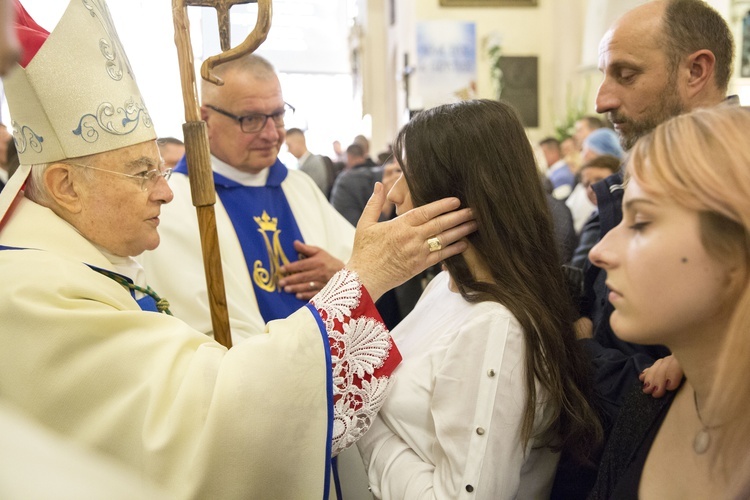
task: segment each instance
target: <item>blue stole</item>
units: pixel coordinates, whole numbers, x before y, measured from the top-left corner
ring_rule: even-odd
[[[333,475],[334,486],[338,500],[343,498],[338,471],[337,457],[331,457],[332,449],[334,411],[333,400],[333,383],[332,362],[330,350],[330,341],[324,324],[318,312],[312,304],[308,303],[306,306],[310,311],[317,322],[322,338],[326,364],[326,376],[328,419],[326,438],[326,442],[324,476],[324,489],[323,500],[328,500],[329,498],[331,475]]]
[[[293,246],[294,240],[304,241],[281,185],[288,173],[287,169],[278,159],[269,169],[269,175],[265,186],[244,186],[215,172],[213,174],[216,191],[229,216],[240,243],[254,290],[260,312],[265,322],[286,317],[306,304],[306,301],[297,299],[294,294],[286,293],[278,286],[278,282],[283,276],[279,270],[281,266],[300,259]],[[187,158],[183,157],[174,172],[187,175]]]
[[[135,299],[135,291],[131,288],[129,291],[132,297],[143,311],[155,312],[159,313],[157,308],[155,299],[147,294],[142,299]],[[27,250],[26,248],[12,247],[0,245],[0,250]],[[131,284],[134,282],[131,279],[123,275],[117,274]],[[87,264],[85,264],[93,270],[99,272],[97,267]]]

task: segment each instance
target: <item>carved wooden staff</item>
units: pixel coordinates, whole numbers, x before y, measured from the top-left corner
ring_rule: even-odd
[[[216,197],[212,172],[206,123],[200,119],[199,105],[187,9],[188,5],[214,7],[218,15],[222,53],[208,58],[201,66],[201,78],[217,85],[223,85],[223,81],[212,73],[212,69],[218,65],[241,57],[256,50],[265,39],[270,28],[272,12],[271,0],[172,0],[175,40],[177,48],[186,121],[183,128],[193,204],[197,211],[213,331],[215,339],[228,348],[232,346],[214,208]],[[256,26],[243,43],[235,48],[230,48],[230,32],[229,9],[236,4],[254,3],[258,2],[258,15]]]

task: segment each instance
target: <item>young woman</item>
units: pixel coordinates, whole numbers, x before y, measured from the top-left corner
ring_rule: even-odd
[[[470,248],[460,257],[445,260],[445,271],[431,281],[412,313],[392,332],[404,359],[394,376],[395,383],[371,430],[358,442],[374,496],[385,499],[454,498],[488,499],[549,497],[561,447],[583,457],[598,443],[599,425],[588,403],[588,372],[572,330],[571,308],[558,261],[549,210],[540,182],[531,147],[515,111],[505,103],[480,99],[439,107],[421,113],[402,129],[395,143],[395,155],[404,171],[388,195],[399,214],[444,196],[456,196],[473,211],[480,229],[468,238]]]
[[[627,169],[629,177],[623,201],[623,221],[591,250],[590,260],[607,271],[607,284],[615,311],[610,318],[614,332],[623,340],[643,344],[664,344],[670,349],[687,377],[677,391],[658,401],[638,391],[631,394],[616,423],[603,458],[593,498],[748,498],[750,481],[750,386],[746,379],[750,348],[750,147],[747,136],[750,125],[750,109],[722,106],[679,116],[657,127],[653,133],[637,142]]]

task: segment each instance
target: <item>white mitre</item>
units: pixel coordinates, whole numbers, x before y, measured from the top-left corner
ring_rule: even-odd
[[[105,0],[72,0],[58,24],[25,68],[18,65],[4,78],[4,86],[12,118],[11,127],[21,166],[0,197],[0,219],[2,219],[16,194],[22,187],[28,172],[28,165],[51,162],[105,152],[155,139],[156,135],[151,120],[136,83],[132,69],[117,34]]]

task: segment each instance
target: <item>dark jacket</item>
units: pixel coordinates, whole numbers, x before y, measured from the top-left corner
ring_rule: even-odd
[[[625,396],[623,406],[612,431],[611,436],[603,453],[595,486],[588,498],[592,500],[629,499],[636,499],[643,469],[651,447],[672,403],[677,392],[670,392],[662,398],[657,399],[642,392],[639,383]]]
[[[382,180],[383,168],[374,164],[370,159],[368,162],[358,165],[347,171],[342,172],[337,178],[332,188],[330,200],[335,209],[345,217],[352,225],[356,225],[373,191],[375,183]]]
[[[640,373],[658,359],[670,354],[669,350],[662,346],[644,346],[623,341],[616,337],[610,325],[610,317],[614,309],[607,299],[609,291],[606,286],[606,272],[587,261],[584,267],[583,298],[581,308],[581,314],[592,319],[593,325],[593,339],[581,340],[594,366],[595,391],[600,400],[603,412],[602,418],[605,430],[612,425],[622,404],[624,395],[637,380]],[[600,227],[600,239],[621,222],[622,218],[623,179],[621,173],[617,173],[593,185],[598,201],[598,220]]]

